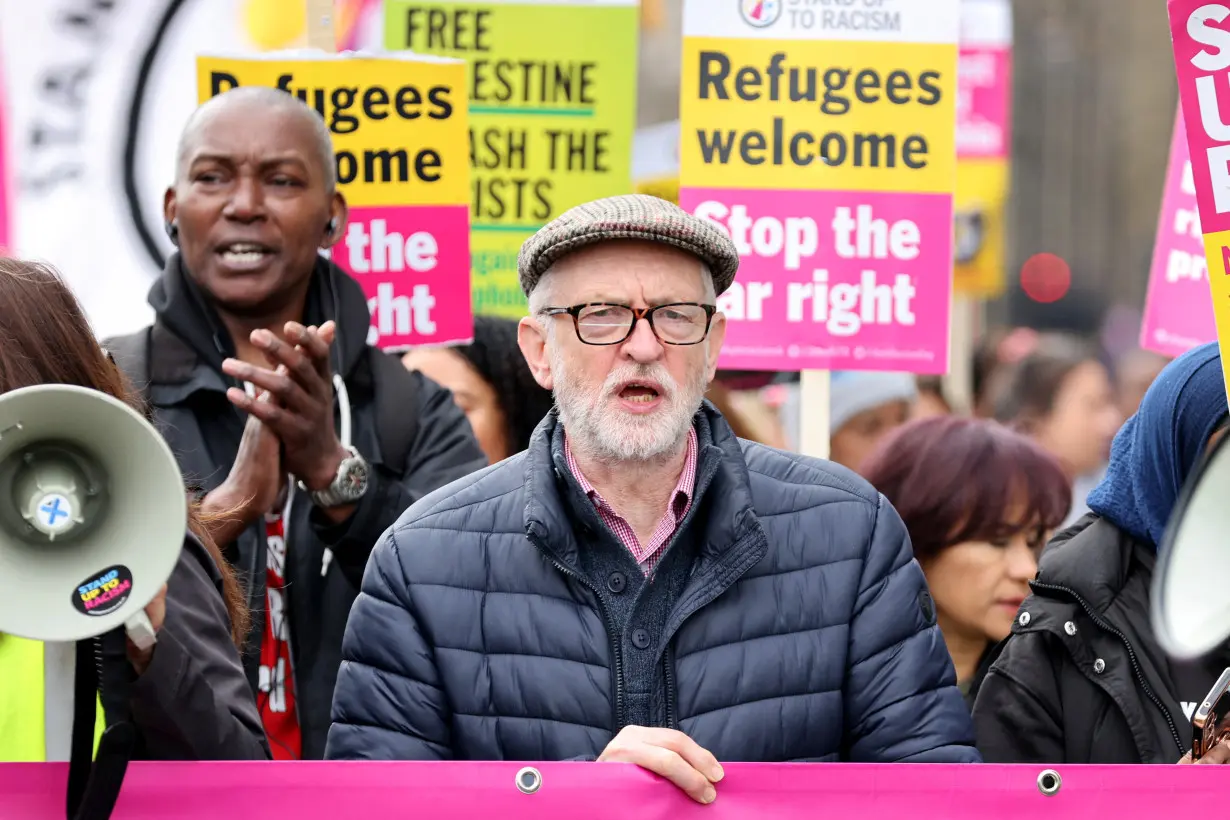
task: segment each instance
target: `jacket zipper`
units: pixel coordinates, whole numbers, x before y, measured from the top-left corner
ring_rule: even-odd
[[[1035,581],[1031,585],[1036,589],[1060,592],[1069,596],[1079,604],[1089,618],[1100,628],[1117,637],[1125,647],[1136,678],[1145,694],[1164,716],[1180,754],[1186,753],[1180,737],[1169,711],[1161,700],[1149,686],[1137,659],[1134,649],[1123,633],[1100,617],[1080,595],[1067,587]]]
[[[673,653],[668,645],[664,652],[664,674],[666,690],[666,728],[677,729],[675,711],[675,699],[676,695],[673,668]]]
[[[92,646],[96,670],[98,690],[98,701],[103,704],[103,689],[104,685],[102,641],[101,636],[97,636],[92,639]],[[103,711],[104,731],[107,727],[107,717],[105,707]],[[95,708],[91,705],[91,712]]]
[[[622,664],[622,653],[619,638],[611,627],[611,622],[601,595],[593,584],[554,558],[546,548],[544,543],[534,535],[527,533],[529,539],[556,569],[566,576],[573,579],[593,592],[601,610],[600,614],[602,618],[612,650],[616,683],[616,733],[623,727],[625,694]]]
[[[283,586],[282,590],[283,600],[283,617],[285,625],[290,668],[288,676],[294,689],[294,708],[296,725],[299,727],[301,740],[300,759],[303,759],[302,750],[303,722],[301,718],[300,707],[301,694],[296,674],[297,666],[294,647],[296,633],[292,628],[290,614],[293,610],[291,606],[290,559],[290,551],[291,515],[296,491],[296,487],[293,476],[287,476],[288,490],[287,500],[282,513],[283,529]],[[267,580],[267,567],[265,577]]]

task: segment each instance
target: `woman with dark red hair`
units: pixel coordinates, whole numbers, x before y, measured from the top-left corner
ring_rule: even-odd
[[[938,623],[955,666],[958,683],[971,707],[993,646],[1008,637],[1014,619],[1036,573],[1040,550],[1067,513],[1071,502],[1070,482],[1056,460],[1032,440],[991,421],[945,416],[916,419],[893,432],[864,463],[860,472],[889,500],[902,517],[933,596]]]

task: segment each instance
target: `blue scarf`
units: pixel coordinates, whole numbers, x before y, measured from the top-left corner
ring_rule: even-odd
[[[1203,455],[1208,440],[1228,413],[1226,392],[1217,342],[1196,347],[1168,364],[1147,391],[1137,413],[1128,420],[1115,437],[1105,479],[1088,495],[1087,507],[1133,537],[1156,548],[1161,543],[1166,526],[1186,479]]]

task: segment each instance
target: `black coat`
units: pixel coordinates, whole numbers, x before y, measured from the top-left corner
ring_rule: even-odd
[[[352,443],[374,467],[368,489],[349,520],[335,525],[316,510],[307,494],[295,488],[286,529],[287,556],[285,570],[296,702],[306,760],[322,758],[345,625],[371,550],[385,530],[419,497],[487,465],[464,413],[454,403],[450,392],[415,372],[378,366],[374,357],[387,355],[365,343],[371,319],[360,285],[335,266],[320,259],[313,280],[304,320],[318,325],[331,318],[337,323],[332,370],[343,375],[346,392],[337,396],[339,418],[343,401],[349,410]],[[175,255],[148,297],[156,312],[145,391],[156,425],[170,446],[188,483],[201,491],[213,490],[224,480],[236,458],[245,420],[226,398],[226,389],[237,384],[220,370],[231,343],[216,316],[182,270]],[[246,584],[254,627],[244,658],[249,680],[256,691],[264,623],[267,547],[264,521],[259,519],[225,550]],[[387,463],[376,427],[375,399],[383,378],[414,379],[417,406],[404,408],[407,420],[417,417],[417,432],[403,463]]]
[[[1149,598],[1155,551],[1136,541],[1108,521],[1091,514],[1057,536],[1044,555],[1030,596],[1023,604],[1009,639],[1003,643],[978,693],[974,714],[979,749],[987,762],[1107,764],[1176,763],[1190,748],[1191,734],[1170,679],[1169,665],[1150,628]]]
[[[131,693],[132,720],[139,733],[138,758],[158,760],[266,760],[270,755],[256,703],[231,635],[231,627],[222,595],[222,576],[212,557],[194,536],[188,536],[167,584],[166,612],[148,668],[134,681]]]
[[[858,476],[834,464],[740,440],[708,403],[696,417],[699,453],[694,503],[648,584],[630,553],[605,528],[568,470],[555,413],[542,422],[527,451],[420,500],[386,534],[372,556],[346,635],[327,753],[333,759],[449,759],[526,760],[593,759],[626,722],[678,728],[725,761],[976,762],[971,722],[903,523],[888,501]]]

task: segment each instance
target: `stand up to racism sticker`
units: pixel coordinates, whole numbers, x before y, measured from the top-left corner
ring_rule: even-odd
[[[295,95],[321,114],[333,137],[338,185],[349,205],[348,224],[331,253],[333,261],[363,285],[373,320],[369,341],[385,349],[468,341],[473,337],[469,276],[469,167],[466,137],[468,124],[464,63],[455,60],[414,56],[374,58],[360,53],[277,52],[246,59],[198,57],[198,92],[201,102],[237,86],[264,85]]]
[[[681,206],[729,231],[744,258],[736,282],[719,301],[730,322],[721,366],[758,370],[849,369],[944,373],[947,369],[951,291],[959,0],[884,0],[873,10],[799,12],[776,2],[714,3],[704,0],[685,3],[681,120]]]

